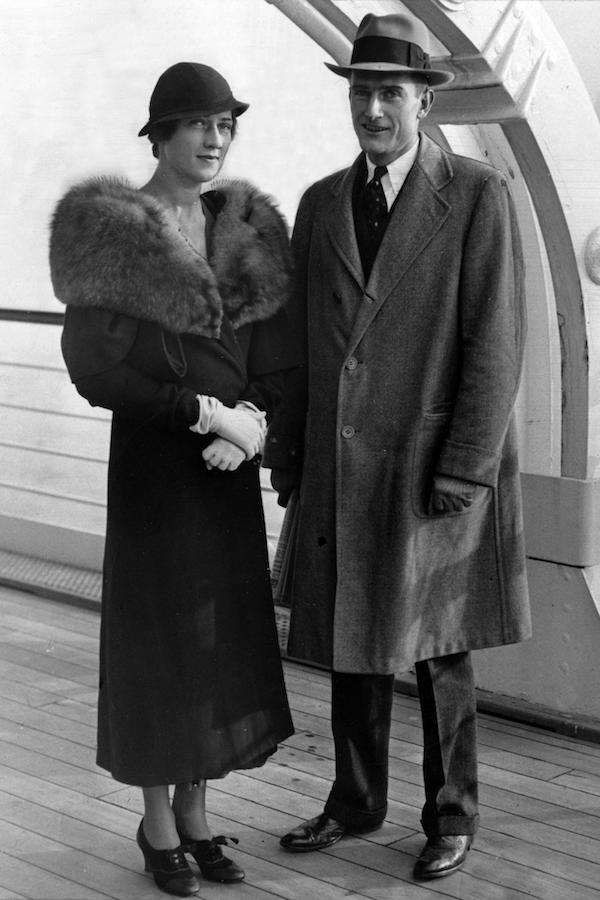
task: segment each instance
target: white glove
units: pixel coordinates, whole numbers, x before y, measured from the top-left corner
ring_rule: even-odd
[[[266,426],[264,413],[260,414],[260,418],[245,407],[232,409],[223,405],[220,410],[221,414],[214,429],[216,433],[240,447],[245,453],[248,460],[260,453],[263,446]]]
[[[266,413],[260,410],[252,403],[246,400],[241,400],[236,403],[236,410],[245,410],[258,422],[261,428],[261,440],[259,450],[256,452],[260,453],[264,450],[264,446],[267,432]]]
[[[199,407],[199,420],[189,429],[197,433],[206,434],[212,431],[240,447],[249,461],[262,450],[266,431],[266,414],[258,410],[254,405],[244,401],[240,401],[234,410],[226,406],[215,397],[204,395],[197,395]]]
[[[221,437],[216,437],[202,452],[203,459],[205,460],[206,467],[209,471],[216,467],[222,471],[235,471],[245,459],[245,453],[240,447]]]
[[[219,417],[222,404],[216,397],[205,395],[196,395],[199,408],[199,417],[195,425],[189,426],[191,431],[200,434],[206,434],[215,430],[215,424]]]

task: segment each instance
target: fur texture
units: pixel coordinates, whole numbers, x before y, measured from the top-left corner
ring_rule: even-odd
[[[283,218],[276,210],[272,201],[247,182],[233,181],[215,184],[215,189],[225,196],[225,207],[217,218],[214,232],[211,262],[217,281],[224,308],[236,328],[256,319],[268,318],[285,300],[289,291],[291,266],[287,227]]]
[[[290,263],[286,223],[272,201],[245,182],[223,183],[218,189],[225,197],[225,206],[217,218],[213,236],[214,253],[210,265],[188,245],[161,204],[117,178],[93,178],[71,188],[58,204],[51,223],[50,268],[55,296],[67,305],[100,307],[140,319],[154,321],[173,333],[193,333],[217,338],[224,312],[236,326],[271,317],[284,303],[289,291]]]

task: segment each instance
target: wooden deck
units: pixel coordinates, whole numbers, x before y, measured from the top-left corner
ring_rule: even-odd
[[[389,818],[381,830],[367,837],[348,837],[327,852],[293,855],[280,849],[277,837],[302,820],[320,812],[333,770],[327,676],[314,670],[286,663],[286,674],[297,731],[263,769],[210,783],[209,806],[214,831],[239,837],[239,847],[232,851],[248,875],[245,884],[227,887],[202,882],[199,897],[304,900],[435,900],[444,897],[484,900],[514,900],[534,897],[546,900],[591,900],[600,898],[600,746],[486,716],[480,718],[482,827],[462,873],[421,886],[411,881],[411,869],[423,840],[418,822],[422,799],[419,714],[416,700],[400,695],[395,699]],[[94,765],[98,614],[7,589],[0,589],[0,899],[79,900],[159,898],[163,895],[144,872],[134,838],[141,811],[140,791],[119,785]]]

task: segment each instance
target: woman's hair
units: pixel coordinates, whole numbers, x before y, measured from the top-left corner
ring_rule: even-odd
[[[155,158],[159,159],[159,146],[160,142],[168,141],[175,133],[180,123],[181,119],[156,123],[149,128],[147,136],[152,145],[152,153]],[[236,115],[232,113],[232,122],[231,137],[234,138],[237,130],[237,119]]]

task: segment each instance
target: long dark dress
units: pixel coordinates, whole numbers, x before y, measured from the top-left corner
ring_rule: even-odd
[[[211,394],[232,407],[242,397],[269,411],[277,392],[277,371],[287,364],[281,314],[234,329],[225,315],[219,338],[170,333],[156,324],[102,309],[67,306],[62,350],[76,389],[93,404],[113,410],[108,479],[108,503],[101,632],[97,762],[121,781],[143,787],[221,777],[231,770],[259,766],[293,730],[284,686],[273,611],[257,460],[242,463],[235,472],[208,471],[201,454],[214,435],[200,436],[188,430],[197,418],[196,394]]]

